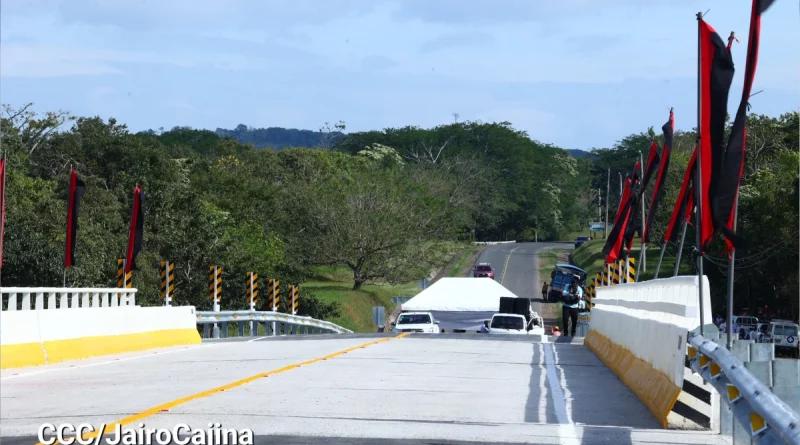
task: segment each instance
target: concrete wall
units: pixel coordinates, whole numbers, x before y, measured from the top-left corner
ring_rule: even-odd
[[[591,315],[591,328],[584,343],[600,358],[647,407],[663,427],[668,427],[668,417],[683,388],[686,343],[687,333],[700,325],[698,290],[701,281],[695,276],[685,276],[604,287],[598,287]],[[711,322],[711,312],[708,280],[703,276],[704,300],[704,313],[707,322]]]
[[[160,347],[200,343],[200,338],[196,328],[196,317],[194,307],[151,307],[121,306],[117,307],[93,307],[59,310],[53,309],[5,311],[0,313],[0,368],[35,366],[102,355],[137,351]]]

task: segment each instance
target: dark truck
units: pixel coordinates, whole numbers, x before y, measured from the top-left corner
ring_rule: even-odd
[[[579,276],[578,282],[579,286],[584,286],[587,276],[587,272],[575,266],[567,264],[557,264],[551,274],[551,281],[549,291],[547,297],[547,301],[561,301],[563,290],[568,288],[575,279],[575,275]]]

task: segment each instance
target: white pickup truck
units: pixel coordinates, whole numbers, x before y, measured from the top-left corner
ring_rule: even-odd
[[[535,335],[545,335],[543,320],[532,308],[529,299],[525,298],[519,298],[501,297],[499,312],[493,315],[491,319],[484,322],[484,327],[483,331],[491,335],[508,335],[512,334]]]
[[[400,314],[397,321],[392,323],[393,329],[393,333],[397,334],[406,332],[425,333],[440,333],[439,322],[434,319],[433,315],[429,312],[407,312]]]
[[[488,324],[488,335],[508,335],[513,334],[536,335],[544,335],[545,333],[542,319],[535,312],[529,322],[524,315],[514,314],[498,313],[500,314],[494,314]]]

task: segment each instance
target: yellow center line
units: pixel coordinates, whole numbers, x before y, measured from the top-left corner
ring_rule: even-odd
[[[334,358],[341,355],[376,344],[389,341],[398,338],[406,337],[410,333],[401,333],[394,337],[383,338],[366,343],[317,358],[293,364],[274,370],[261,373],[214,388],[168,402],[162,404],[148,409],[136,414],[121,419],[106,426],[106,431],[112,431],[118,426],[124,426],[139,421],[143,419],[188,402],[213,395],[254,381],[260,379],[286,372],[293,369]],[[95,431],[81,436],[85,440],[97,437],[100,431]],[[35,445],[45,445],[40,442]],[[59,444],[59,441],[55,441],[54,444]]]
[[[503,269],[503,271],[500,283],[502,286],[504,283],[504,281],[508,267],[509,262],[512,254],[517,248],[513,248],[508,254]]]

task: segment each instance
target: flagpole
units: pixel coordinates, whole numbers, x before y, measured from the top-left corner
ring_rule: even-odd
[[[605,208],[604,232],[604,239],[607,239],[608,235],[607,231],[608,225],[608,210],[610,194],[610,167],[607,174],[607,188]]]
[[[73,168],[71,163],[70,166],[70,170],[68,174],[68,182],[67,211],[67,218],[66,229],[67,233],[65,239],[65,246],[64,265],[62,287],[66,289],[66,282],[67,268],[69,245],[70,214],[71,206],[70,198],[71,196],[72,174]]]
[[[676,258],[674,268],[674,272],[673,276],[677,276],[679,272],[680,260],[681,260],[682,252],[684,245],[687,228],[688,224],[685,218],[682,223],[682,230],[681,237],[678,250],[676,254]],[[695,210],[695,214],[697,213]]]
[[[4,148],[3,155],[3,161],[4,168],[3,173],[2,196],[0,199],[0,219],[2,219],[3,227],[0,227],[0,236],[4,237],[5,213],[6,199],[5,201],[6,193],[6,178],[8,170],[8,165],[7,156],[8,150]],[[0,239],[0,249],[0,255],[4,255],[4,240]],[[0,288],[2,285],[2,269],[0,266]],[[0,258],[0,264],[2,264],[2,258]]]
[[[732,323],[734,299],[734,273],[735,249],[731,249],[728,267],[728,299],[726,323],[727,339],[727,349],[732,350]],[[732,228],[734,232],[736,231],[738,215],[738,191],[735,198],[734,211],[733,226]]]
[[[697,65],[698,70],[697,89],[697,145],[699,148],[697,155],[697,168],[695,173],[697,187],[693,188],[697,191],[696,208],[696,237],[698,288],[700,326],[699,331],[701,337],[704,333],[704,325],[703,276],[702,221],[703,196],[704,192],[702,180],[702,147],[701,145],[702,123],[702,34],[701,23],[703,15],[701,11],[696,14],[698,26],[698,42]]]
[[[657,279],[663,259],[667,244],[666,242],[663,242],[660,250],[660,254],[659,258],[654,275],[653,279]]]
[[[642,182],[642,189],[640,193],[641,209],[641,214],[642,234],[644,233],[646,226],[646,207],[644,198],[646,185]],[[643,237],[639,261],[638,265],[640,272],[646,271],[646,243]],[[644,171],[645,165],[642,152],[640,150],[640,173],[641,181],[643,181],[645,173]],[[637,279],[634,281],[638,281],[638,277]]]

